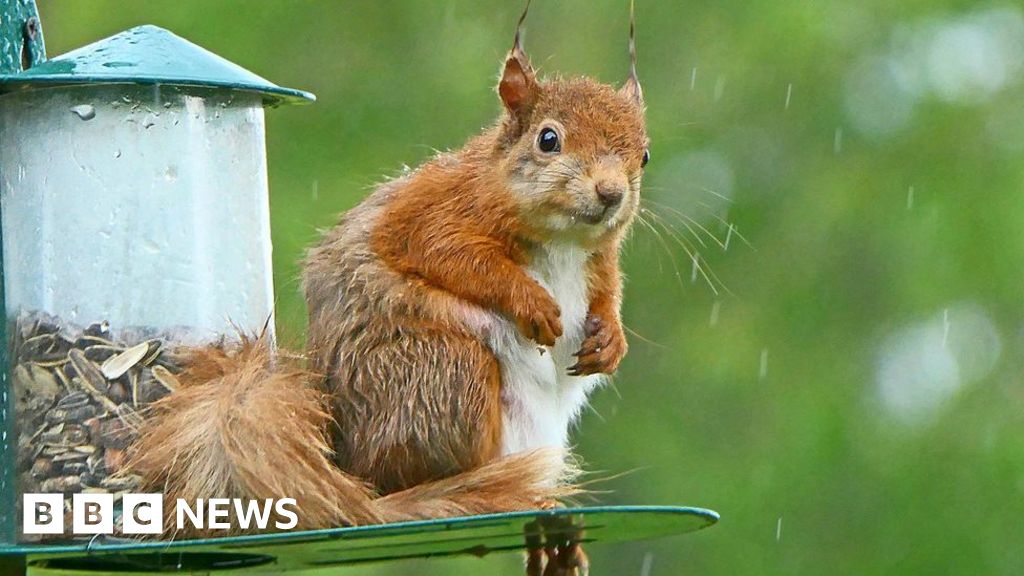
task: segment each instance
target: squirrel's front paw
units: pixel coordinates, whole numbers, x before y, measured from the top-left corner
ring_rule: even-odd
[[[530,292],[528,297],[517,303],[514,317],[517,327],[521,334],[543,346],[554,346],[556,338],[562,335],[562,326],[559,306],[541,286],[537,285],[534,290]]]
[[[592,313],[587,317],[585,325],[585,333],[586,337],[579,350],[575,355],[578,361],[568,369],[569,375],[580,376],[599,373],[610,374],[614,373],[627,351],[627,343],[620,323],[615,319],[606,319],[599,315]]]

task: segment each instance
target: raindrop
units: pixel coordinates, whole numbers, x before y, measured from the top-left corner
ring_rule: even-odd
[[[762,349],[760,356],[759,379],[763,380],[767,377],[768,371],[768,356],[769,352],[767,347]]]
[[[735,226],[734,223],[730,223],[727,232],[726,237],[723,243],[723,252],[728,250]]]
[[[914,187],[910,186],[908,189],[907,200],[906,204],[907,210],[911,210],[913,208],[914,198]]]
[[[71,107],[70,111],[82,120],[87,121],[93,119],[96,115],[94,106],[88,104],[82,104]]]
[[[650,576],[653,562],[653,553],[647,551],[644,555],[641,570],[641,576]]]
[[[692,68],[690,80],[690,89],[691,91],[695,89],[698,68],[696,66]]]
[[[780,516],[777,521],[776,532],[776,542],[780,541],[781,537],[782,525],[782,517]]]
[[[698,273],[700,269],[699,256],[700,258],[699,252],[695,251],[692,256],[692,264],[691,279],[691,283],[695,283],[698,277]]]
[[[319,197],[318,184],[318,180],[314,180],[312,184],[312,199],[314,202],[318,201]]]
[[[843,131],[842,127],[836,127],[834,135],[833,148],[835,154],[840,154],[842,151]]]
[[[943,331],[942,344],[943,348],[946,348],[948,344],[948,339],[950,327],[949,313],[949,309],[947,308],[943,310]]]
[[[790,82],[787,87],[784,110],[789,110],[792,93],[792,87],[794,86]]]
[[[148,114],[144,119],[142,124],[145,129],[150,128],[156,124],[156,120],[154,114]]]
[[[714,101],[716,102],[720,100],[724,93],[725,86],[726,80],[724,75],[720,75],[717,79],[714,89]]]
[[[712,305],[711,312],[709,322],[709,326],[713,327],[717,326],[719,319],[720,314],[721,302],[717,301]]]

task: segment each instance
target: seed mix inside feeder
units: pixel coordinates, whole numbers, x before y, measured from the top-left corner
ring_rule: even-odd
[[[22,489],[27,492],[63,493],[68,512],[74,492],[110,492],[118,499],[122,493],[138,489],[140,479],[122,471],[126,453],[143,422],[144,407],[180,387],[176,375],[183,368],[182,352],[170,333],[158,335],[148,331],[127,329],[115,336],[107,322],[96,323],[82,329],[43,313],[23,313],[12,329],[13,388],[17,413],[17,468]]]

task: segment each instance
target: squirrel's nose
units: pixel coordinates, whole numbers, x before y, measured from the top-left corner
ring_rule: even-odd
[[[624,191],[622,187],[610,182],[599,181],[595,185],[595,190],[600,202],[607,207],[612,207],[618,205],[621,201],[624,195]]]

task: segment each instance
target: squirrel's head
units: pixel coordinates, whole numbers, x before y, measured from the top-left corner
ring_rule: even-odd
[[[649,158],[642,91],[633,64],[629,78],[620,89],[586,78],[540,80],[520,45],[518,30],[515,43],[505,61],[498,90],[505,111],[500,127],[500,142],[505,158],[504,174],[526,226],[544,236],[596,240],[608,236],[627,227],[638,209],[642,172]],[[631,21],[630,52],[634,53]]]

